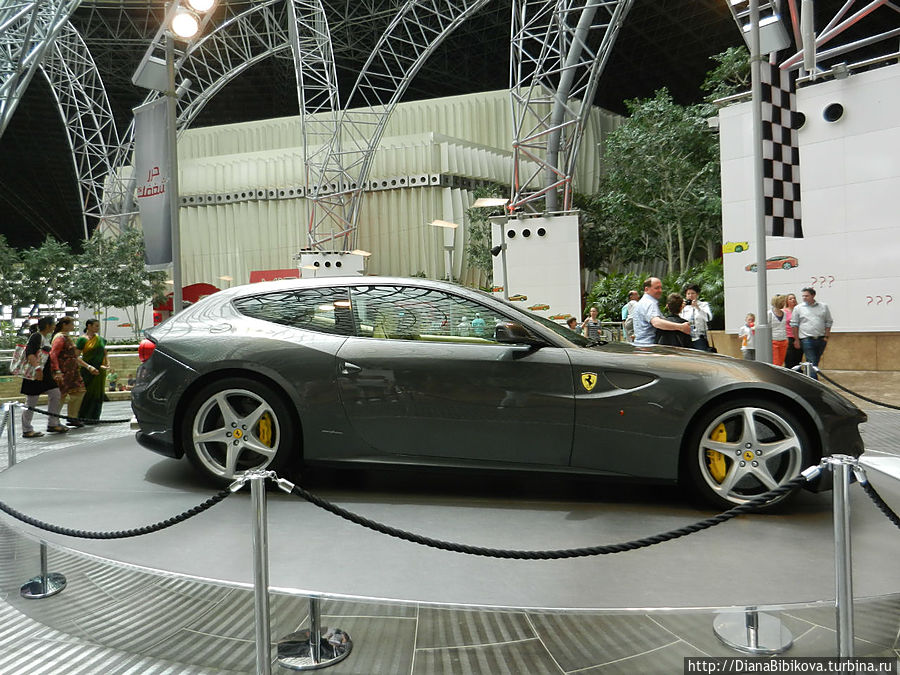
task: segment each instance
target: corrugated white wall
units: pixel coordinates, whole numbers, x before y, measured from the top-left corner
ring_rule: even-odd
[[[368,267],[370,273],[406,275],[421,273],[434,278],[447,277],[450,258],[444,246],[453,245],[452,277],[473,284],[486,282],[480,273],[468,270],[464,254],[466,235],[464,213],[472,201],[470,179],[508,184],[511,173],[511,122],[508,91],[499,91],[399,104],[392,115],[373,162],[369,181],[394,177],[429,177],[428,186],[373,190],[366,195],[361,209],[358,246],[372,252]],[[220,285],[219,276],[232,276],[235,284],[248,282],[250,270],[293,267],[293,256],[307,245],[308,209],[306,201],[295,191],[306,183],[299,116],[188,130],[179,141],[180,192],[192,204],[181,208],[183,277],[185,285],[202,281]],[[596,189],[601,173],[599,143],[620,122],[618,117],[597,108],[589,119],[578,158],[575,188],[590,193]],[[430,226],[434,218],[460,223],[456,232]]]

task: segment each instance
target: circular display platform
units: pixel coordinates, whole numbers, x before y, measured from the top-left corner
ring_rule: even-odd
[[[563,609],[636,609],[791,605],[834,600],[831,494],[802,493],[785,514],[743,516],[700,533],[637,551],[595,557],[553,561],[502,560],[444,552],[397,540],[351,524],[295,497],[278,492],[268,492],[270,582],[272,589],[302,593],[470,606]],[[690,505],[675,488],[629,487],[559,480],[553,490],[539,490],[547,481],[538,477],[482,479],[456,474],[440,483],[410,470],[351,489],[313,483],[305,487],[366,517],[430,537],[481,546],[514,549],[556,549],[618,543],[682,527],[713,514]],[[203,485],[185,462],[161,458],[125,438],[41,454],[0,473],[0,500],[29,516],[60,526],[97,531],[130,529],[169,518],[206,500],[214,491]],[[238,493],[195,518],[155,534],[120,540],[86,540],[50,534],[2,514],[3,523],[56,545],[120,563],[244,587],[252,585],[250,530],[253,517],[248,493]],[[900,592],[900,575],[883,561],[900,558],[900,534],[855,485],[851,490],[854,591],[857,598]]]

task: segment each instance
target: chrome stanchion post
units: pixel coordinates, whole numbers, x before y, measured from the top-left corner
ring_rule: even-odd
[[[844,455],[834,455],[830,461],[833,472],[833,494],[835,557],[836,611],[838,657],[854,657],[854,644],[852,575],[851,554],[849,489],[851,472],[850,464],[855,462],[854,458]]]
[[[280,639],[277,644],[276,663],[281,667],[293,670],[316,670],[331,666],[347,658],[352,650],[353,644],[349,634],[339,628],[330,628],[321,626],[321,600],[316,597],[309,597],[309,629],[293,632]],[[295,486],[289,481],[275,477],[276,484],[287,493],[291,493]]]
[[[782,653],[792,646],[793,638],[791,633],[777,617],[764,613],[759,613],[757,607],[747,607],[743,614],[723,612],[715,616],[713,628],[715,636],[724,644],[739,652],[760,655],[772,655]]]
[[[20,593],[23,598],[30,599],[40,599],[52,596],[64,590],[67,584],[67,581],[64,575],[57,573],[49,573],[47,570],[47,543],[41,540],[40,545],[40,575],[31,579],[21,587]]]
[[[253,508],[253,521],[252,534],[255,610],[256,666],[257,675],[270,675],[271,669],[270,612],[268,591],[269,585],[268,572],[267,509],[265,482],[269,472],[256,471],[245,474],[251,485],[251,500]]]
[[[8,467],[13,467],[16,463],[16,444],[17,440],[16,421],[16,402],[5,403],[6,413],[6,428],[8,448]]]

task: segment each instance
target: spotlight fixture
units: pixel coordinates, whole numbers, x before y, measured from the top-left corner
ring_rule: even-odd
[[[439,219],[435,219],[429,223],[433,226],[454,229],[458,228],[458,224],[453,222],[448,221]]]
[[[505,245],[496,245],[490,249],[490,252],[493,257],[495,257],[499,255],[503,249]]]
[[[474,208],[504,206],[509,203],[509,198],[496,198],[484,197],[476,199],[472,206]]]
[[[187,6],[194,11],[200,13],[205,13],[211,10],[215,4],[215,0],[186,0]]]
[[[170,27],[173,33],[180,38],[185,39],[189,39],[195,36],[199,32],[200,26],[200,20],[197,15],[191,11],[183,9],[179,9],[173,18]]]

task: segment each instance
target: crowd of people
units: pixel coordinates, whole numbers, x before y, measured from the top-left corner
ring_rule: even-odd
[[[636,289],[629,292],[627,302],[622,307],[621,314],[626,340],[640,346],[658,344],[685,347],[703,351],[715,351],[708,325],[714,317],[709,303],[700,299],[701,288],[695,283],[684,287],[684,294],[670,293],[665,299],[665,315],[659,308],[663,294],[662,281],[652,276],[644,282],[642,297]],[[804,288],[801,292],[802,305],[792,293],[773,296],[767,318],[772,340],[772,363],[792,369],[804,359],[817,367],[827,345],[833,322],[828,306],[816,300],[816,291],[812,288]],[[748,312],[738,334],[741,344],[742,357],[747,360],[756,360],[755,329],[757,316]],[[600,337],[601,325],[598,308],[591,307],[588,315],[580,325],[574,317],[569,319],[568,325],[571,329],[588,337]]]
[[[34,429],[32,408],[36,407],[40,396],[46,394],[48,401],[48,433],[66,433],[70,428],[78,428],[99,420],[105,393],[105,376],[109,367],[105,340],[98,335],[100,324],[95,318],[85,322],[85,335],[73,340],[71,334],[75,327],[75,319],[66,315],[57,320],[53,315],[41,318],[29,328],[31,332],[25,348],[25,358],[33,369],[34,379],[23,378],[20,392],[26,397],[27,407],[22,416],[23,438],[43,437],[44,433]],[[67,425],[60,424],[60,413],[63,403],[67,403]]]

